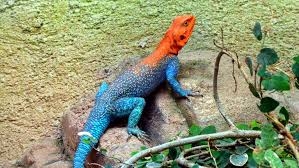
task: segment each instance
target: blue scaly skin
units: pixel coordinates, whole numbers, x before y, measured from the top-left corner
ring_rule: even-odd
[[[128,134],[136,136],[139,138],[147,138],[147,135],[141,130],[137,126],[141,116],[145,103],[144,97],[148,96],[151,92],[155,90],[163,81],[167,80],[172,89],[178,94],[185,97],[194,95],[191,91],[183,89],[176,78],[179,70],[179,61],[177,55],[179,51],[187,42],[192,32],[195,22],[195,16],[178,16],[173,22],[155,51],[132,68],[127,70],[113,81],[110,86],[105,82],[102,83],[96,96],[95,105],[88,118],[82,131],[82,132],[86,133],[82,135],[74,157],[74,168],[83,168],[85,160],[91,150],[96,144],[99,139],[107,128],[112,120],[124,117],[129,117],[127,130]],[[89,138],[96,140],[89,143],[85,143]]]

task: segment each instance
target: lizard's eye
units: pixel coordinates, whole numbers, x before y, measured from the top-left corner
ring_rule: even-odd
[[[182,24],[186,27],[188,27],[189,23],[186,21]]]

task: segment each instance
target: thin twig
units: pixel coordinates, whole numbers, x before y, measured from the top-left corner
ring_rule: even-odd
[[[236,58],[235,61],[237,62],[238,68],[241,72],[241,73],[247,84],[251,84],[249,83],[253,84],[252,83],[244,69],[239,59],[239,56],[237,52],[233,51],[231,51],[235,54]]]
[[[189,149],[187,149],[181,152],[179,156],[176,160],[179,164],[186,167],[191,168],[196,164],[194,163],[187,160],[194,157],[197,157],[206,154],[210,154],[209,151],[199,153],[185,157],[186,154],[199,150],[211,147],[208,145],[203,145],[199,146],[193,147]],[[215,145],[216,149],[218,147],[227,147],[234,146],[238,144],[245,144],[249,142],[240,142],[236,140],[236,141],[233,142],[228,144],[223,144]],[[201,167],[203,168],[203,166],[199,166]]]
[[[224,108],[220,100],[218,93],[218,77],[219,67],[220,61],[222,56],[225,55],[225,52],[221,51],[216,58],[214,70],[213,85],[213,93],[214,99],[216,103],[218,110],[227,123],[231,129],[237,129],[237,128],[234,124],[227,116]]]
[[[208,150],[210,154],[210,155],[212,158],[215,164],[216,168],[218,168],[217,164],[216,159],[213,155],[211,151],[210,145],[210,141],[208,139]]]
[[[273,115],[269,114],[265,114],[267,118],[271,120],[273,124],[275,124],[277,127],[281,132],[281,134],[285,135],[284,137],[286,140],[288,144],[288,145],[294,154],[296,159],[299,165],[299,154],[298,145],[295,140],[291,133],[287,130],[283,124],[278,120],[274,114]]]
[[[260,77],[259,84],[259,88],[258,89],[260,93],[260,96],[263,97],[262,87],[262,83],[263,79],[264,78]]]
[[[190,155],[184,158],[188,160],[189,159],[191,159],[195,157],[199,157],[200,156],[209,154],[210,153],[206,151],[206,152],[197,153],[197,154]]]
[[[133,164],[140,159],[151,154],[155,153],[160,152],[169,148],[197,142],[208,139],[213,140],[227,138],[255,138],[259,137],[261,133],[260,131],[248,130],[233,130],[235,131],[229,130],[231,131],[226,131],[217,133],[201,135],[190,137],[185,138],[170,142],[165,143],[148,149],[141,151],[133,156],[124,163],[126,164],[121,167],[124,168],[128,168],[130,164],[131,165]]]
[[[88,165],[101,167],[101,168],[105,168],[106,167],[97,163],[88,163]]]
[[[125,164],[127,163],[124,163],[121,159],[111,156],[109,156],[103,153],[97,148],[93,147],[94,151],[95,150],[102,155],[108,158],[113,159],[117,161],[119,162],[117,163]],[[127,165],[130,166],[134,166],[132,163],[131,165]]]
[[[232,61],[233,67],[232,74],[234,81],[235,85],[235,89],[234,92],[237,92],[237,81],[235,75],[235,71],[234,64],[235,62],[233,58]]]
[[[256,77],[257,79],[257,72],[260,64],[258,62],[257,64],[254,71],[254,87],[257,88],[257,82]]]

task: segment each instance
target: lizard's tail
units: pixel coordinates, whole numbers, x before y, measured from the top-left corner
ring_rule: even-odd
[[[110,117],[104,110],[99,110],[103,112],[99,113],[98,109],[93,109],[90,114],[84,128],[82,132],[78,133],[81,134],[80,142],[78,145],[76,152],[74,156],[74,160],[73,164],[74,168],[84,168],[84,164],[87,157],[90,152],[94,146],[100,138],[108,126],[110,122]]]

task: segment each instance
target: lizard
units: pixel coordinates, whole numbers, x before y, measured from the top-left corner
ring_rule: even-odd
[[[92,149],[98,142],[98,141],[108,127],[112,120],[124,117],[128,117],[127,131],[129,135],[133,135],[144,140],[148,138],[147,134],[137,126],[146,103],[144,98],[157,88],[162,83],[166,80],[174,92],[183,97],[196,96],[196,93],[183,88],[176,78],[179,70],[179,64],[178,53],[185,45],[188,41],[192,33],[195,23],[195,16],[191,15],[183,15],[175,18],[162,39],[154,51],[149,55],[143,59],[134,66],[128,69],[121,74],[109,85],[103,81],[97,93],[94,106],[89,115],[82,131],[78,134],[80,137],[80,141],[75,152],[73,164],[75,168],[83,168],[85,160]],[[90,139],[91,137],[94,141],[90,143],[86,143],[86,140]]]

